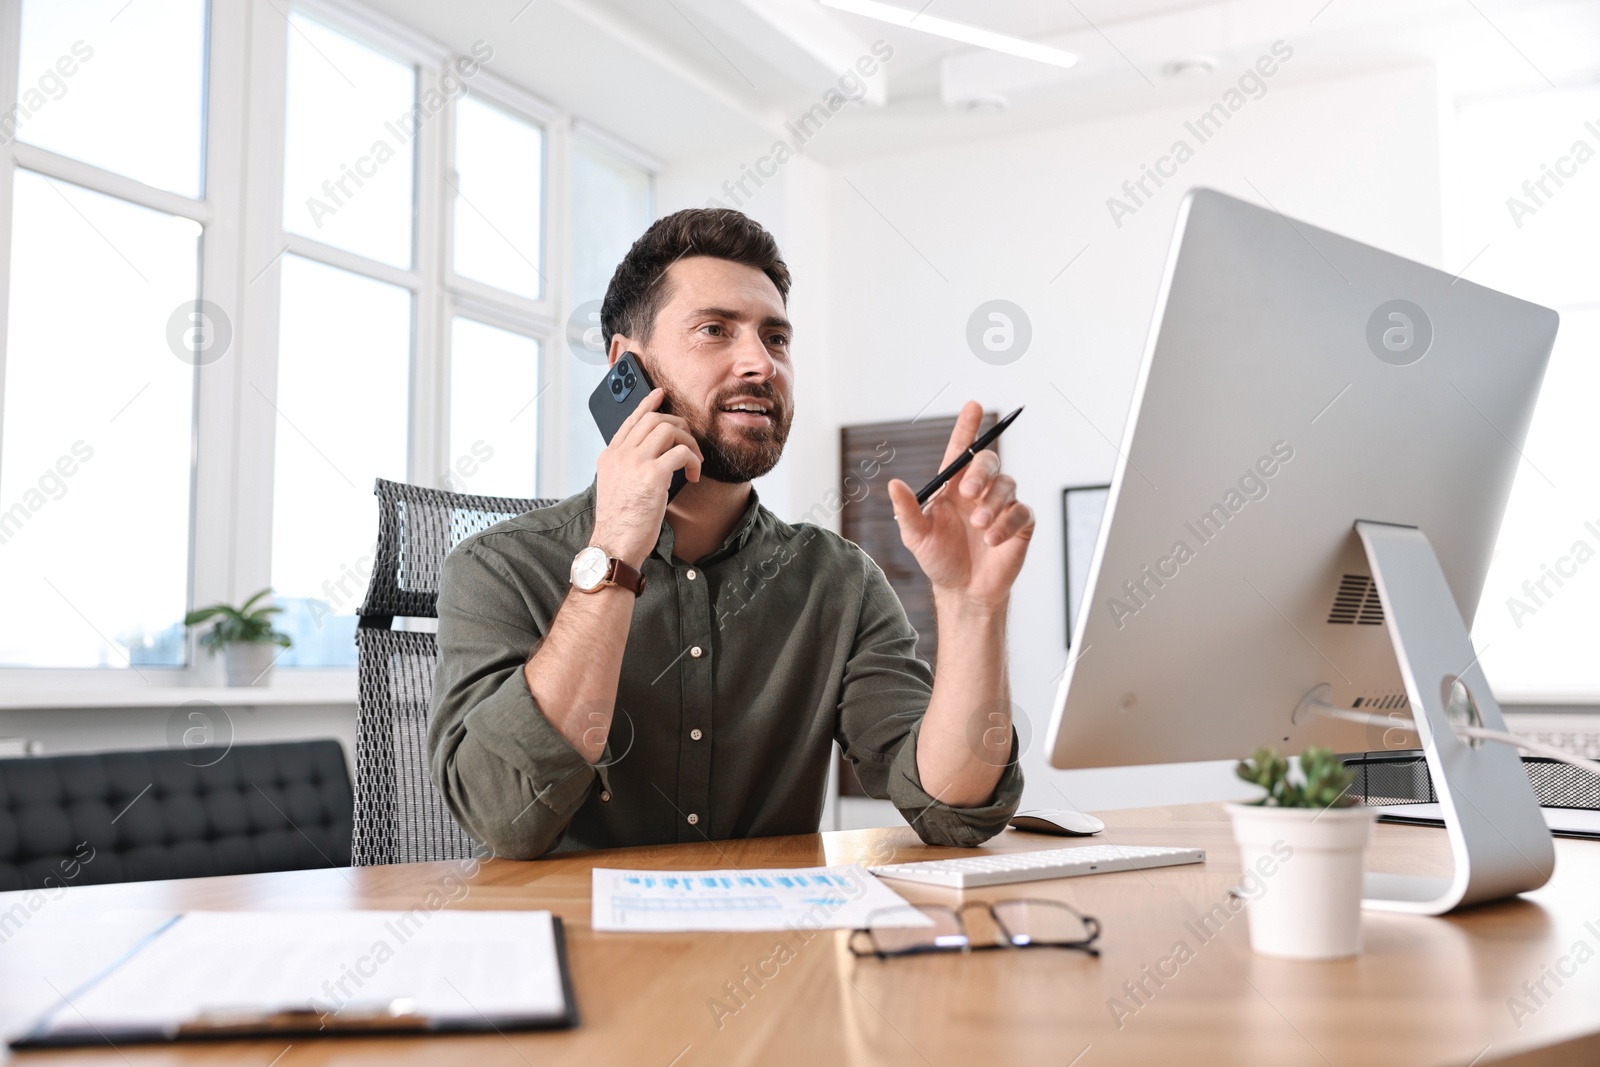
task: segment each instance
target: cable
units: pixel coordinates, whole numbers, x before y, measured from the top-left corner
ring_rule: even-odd
[[[1559,748],[1516,736],[1511,733],[1464,725],[1452,724],[1454,732],[1460,737],[1491,741],[1509,745],[1600,775],[1600,762],[1573,755]],[[1363,724],[1416,731],[1416,722],[1409,718],[1393,718],[1338,708],[1319,700],[1307,701],[1306,707],[1325,716]]]
[[[1600,761],[1579,757],[1553,746],[1504,732],[1469,726],[1454,726],[1457,735],[1509,744],[1535,754],[1560,761],[1600,776]]]

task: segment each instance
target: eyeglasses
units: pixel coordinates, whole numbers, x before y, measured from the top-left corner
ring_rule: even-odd
[[[1098,919],[1083,915],[1063,902],[1035,899],[1019,899],[993,902],[973,901],[956,908],[934,904],[899,906],[871,912],[866,929],[853,930],[847,942],[853,955],[881,958],[933,952],[961,952],[1008,948],[1059,948],[1082,951],[1097,958],[1099,951],[1093,944],[1101,934]],[[996,931],[996,940],[974,944],[969,936],[963,916],[970,909],[986,911]]]

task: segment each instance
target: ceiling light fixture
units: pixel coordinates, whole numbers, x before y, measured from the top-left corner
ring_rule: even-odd
[[[908,10],[880,0],[819,0],[825,6],[876,19],[953,40],[1061,67],[1074,67],[1079,58],[1076,54],[1012,36]]]

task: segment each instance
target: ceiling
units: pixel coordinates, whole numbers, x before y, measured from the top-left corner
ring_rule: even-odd
[[[1080,55],[1078,66],[1063,69],[980,49],[823,6],[815,0],[454,0],[368,0],[383,12],[461,51],[482,40],[496,49],[489,68],[664,160],[779,136],[784,124],[817,102],[879,40],[895,50],[858,104],[847,109],[806,150],[825,163],[1167,106],[1193,99],[1213,101],[1278,40],[1289,42],[1296,54],[1273,84],[1324,79],[1380,67],[1421,63],[1438,65],[1456,93],[1474,94],[1588,81],[1600,76],[1600,0],[931,0],[927,13],[1067,49]],[[1170,68],[1185,60],[1211,71],[1182,76]],[[892,0],[913,11],[922,0]]]

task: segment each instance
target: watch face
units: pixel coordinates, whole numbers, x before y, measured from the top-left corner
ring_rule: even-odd
[[[593,591],[601,585],[609,568],[609,558],[604,550],[596,546],[589,546],[579,552],[574,558],[571,571],[571,583],[582,591]]]

